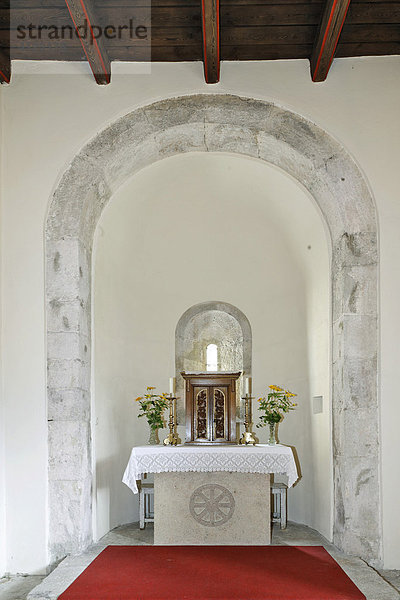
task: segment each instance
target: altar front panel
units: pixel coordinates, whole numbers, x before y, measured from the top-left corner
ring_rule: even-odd
[[[266,545],[270,543],[270,478],[268,474],[227,472],[183,472],[181,473],[160,473],[154,475],[154,505],[155,509],[154,536],[154,544],[159,545]]]

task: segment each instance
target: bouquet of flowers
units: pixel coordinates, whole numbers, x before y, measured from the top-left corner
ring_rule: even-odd
[[[163,417],[163,413],[168,406],[168,402],[166,393],[158,394],[152,392],[157,388],[148,386],[147,393],[135,399],[139,402],[141,411],[138,416],[139,418],[145,416],[151,429],[154,430],[163,428],[165,425]]]
[[[259,406],[259,410],[265,413],[260,415],[260,423],[257,424],[257,427],[262,427],[280,422],[284,415],[284,414],[294,409],[298,405],[291,400],[297,395],[280,387],[275,385],[270,385],[267,397],[258,398]]]

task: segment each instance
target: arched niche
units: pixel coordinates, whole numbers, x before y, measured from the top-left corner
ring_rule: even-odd
[[[216,345],[218,352],[218,366],[216,370],[223,371],[241,372],[245,375],[251,376],[252,353],[252,335],[250,323],[244,313],[234,306],[228,303],[215,301],[210,301],[197,304],[191,307],[181,316],[176,327],[175,338],[175,359],[178,396],[184,397],[184,383],[181,375],[181,371],[192,372],[207,371],[207,360],[206,351],[209,344]],[[239,409],[242,386],[240,380],[238,388],[238,411]],[[183,418],[183,413],[178,416]]]
[[[175,334],[175,359],[177,376],[183,371],[195,371],[206,370],[206,346],[211,343],[216,344],[220,351],[219,370],[243,371],[246,375],[251,375],[251,353],[252,339],[250,323],[244,313],[229,303],[211,301],[197,304],[186,311],[179,320]]]
[[[263,101],[233,96],[209,94],[168,99],[138,109],[114,122],[93,138],[75,157],[62,176],[52,197],[45,226],[46,240],[46,276],[49,449],[49,552],[51,562],[87,547],[92,538],[92,492],[90,406],[91,352],[91,259],[94,231],[101,212],[115,190],[138,170],[167,156],[192,151],[236,153],[274,164],[299,181],[313,195],[330,232],[332,256],[332,386],[334,489],[334,543],[346,552],[358,555],[375,565],[381,561],[381,545],[378,400],[377,395],[378,330],[377,319],[377,282],[378,278],[377,223],[374,203],[364,176],[348,152],[326,132],[297,114]]]

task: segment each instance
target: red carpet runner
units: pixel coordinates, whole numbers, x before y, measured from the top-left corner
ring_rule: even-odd
[[[108,546],[58,599],[61,600],[360,600],[365,598],[340,567],[322,547],[312,546],[138,546]]]

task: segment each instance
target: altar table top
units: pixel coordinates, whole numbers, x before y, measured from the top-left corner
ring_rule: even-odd
[[[193,446],[189,445],[167,446],[150,445],[133,447],[129,461],[122,480],[134,493],[138,493],[137,480],[145,473],[180,472],[210,472],[221,471],[251,473],[268,473],[284,474],[288,476],[288,486],[290,487],[298,480],[298,474],[292,448],[279,444],[271,445],[258,444],[254,446],[231,445],[223,446]]]

